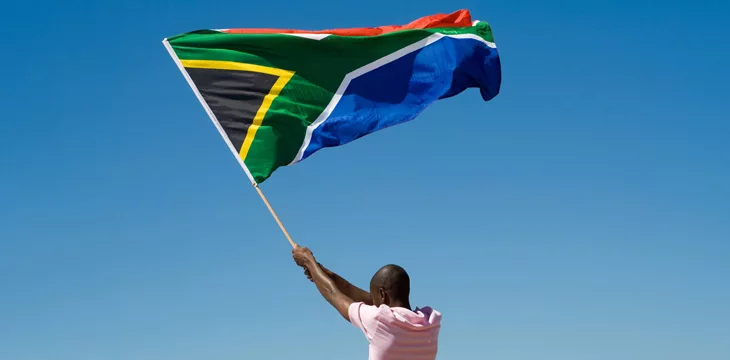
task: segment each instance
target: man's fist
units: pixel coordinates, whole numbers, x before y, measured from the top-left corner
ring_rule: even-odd
[[[299,246],[297,245],[292,251],[293,258],[296,264],[307,269],[311,266],[316,266],[316,262],[312,253],[308,248]]]

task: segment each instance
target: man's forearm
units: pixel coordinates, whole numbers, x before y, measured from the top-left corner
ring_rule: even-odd
[[[318,263],[319,266],[322,270],[334,283],[340,291],[351,299],[355,302],[363,302],[368,305],[372,305],[372,300],[369,292],[367,292],[352,284],[337,274],[326,268]]]
[[[334,307],[335,307],[344,318],[349,321],[348,311],[349,305],[355,300],[353,300],[339,289],[334,279],[319,264],[315,263],[310,266],[307,266],[313,281],[321,295]]]

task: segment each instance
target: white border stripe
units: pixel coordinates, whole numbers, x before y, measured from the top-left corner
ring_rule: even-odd
[[[331,34],[306,33],[280,33],[276,35],[287,35],[310,39],[315,40],[321,40],[325,38],[330,36]]]
[[[439,33],[435,33],[426,38],[401,49],[382,58],[376,60],[347,74],[338,88],[333,97],[321,114],[316,118],[314,122],[307,127],[304,140],[295,158],[289,165],[293,165],[301,160],[307,148],[310,143],[313,131],[321,125],[330,115],[339,102],[350,83],[353,79],[396,60],[411,53],[427,46],[445,37],[460,39],[468,39],[480,41],[490,48],[496,48],[495,42],[490,42],[475,34],[466,34],[446,35]]]
[[[257,184],[249,170],[243,161],[218,121],[215,115],[207,104],[186,70],[172,48],[166,38],[162,41],[166,48],[193,91],[204,108],[215,126],[238,162],[254,186],[258,185]]]

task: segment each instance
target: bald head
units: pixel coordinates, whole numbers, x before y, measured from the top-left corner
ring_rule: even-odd
[[[410,308],[409,302],[410,284],[410,280],[406,270],[397,265],[389,264],[379,269],[372,278],[370,284],[371,295],[376,305],[385,304],[389,306],[398,306]]]

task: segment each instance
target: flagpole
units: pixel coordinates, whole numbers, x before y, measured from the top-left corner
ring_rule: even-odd
[[[164,38],[163,43],[172,58],[187,81],[189,85],[206,111],[209,117],[218,130],[224,140],[256,190],[287,239],[292,247],[296,248],[298,245],[294,242],[286,229],[256,181],[235,148],[226,135],[224,130],[218,121],[215,115],[204,100],[202,96],[174,51],[168,41]]]
[[[298,245],[294,242],[286,229],[266,197],[263,192],[260,188],[257,183],[254,182],[253,185],[259,195],[267,207],[271,214],[274,218],[281,230],[293,248],[296,248]]]

